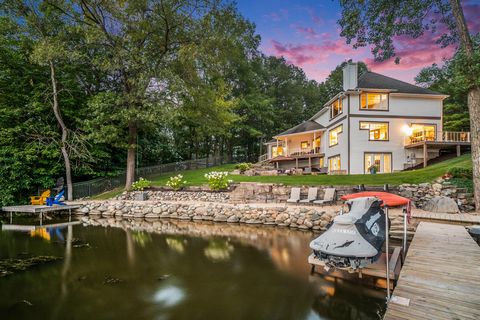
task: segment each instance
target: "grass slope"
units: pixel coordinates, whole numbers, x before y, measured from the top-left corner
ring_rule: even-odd
[[[311,175],[297,176],[253,176],[253,177],[233,175],[229,177],[236,182],[253,182],[276,183],[282,183],[288,185],[356,185],[360,184],[373,185],[381,185],[385,184],[398,185],[404,183],[417,183],[430,182],[446,173],[451,167],[461,167],[466,168],[471,167],[471,155],[467,154],[460,157],[444,161],[422,169],[388,174],[365,175],[361,174],[357,175],[321,175],[315,176]],[[205,169],[194,170],[182,172],[184,178],[187,182],[187,185],[198,185],[208,183],[203,174],[213,171],[230,171],[234,169],[234,165],[229,164]],[[169,177],[176,174],[160,175],[152,180],[154,185],[160,186],[165,184]]]

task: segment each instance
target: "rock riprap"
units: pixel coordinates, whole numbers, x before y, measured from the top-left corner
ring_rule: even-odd
[[[176,202],[154,201],[145,201],[141,202],[112,200],[99,202],[94,201],[90,202],[84,202],[76,212],[82,215],[87,214],[91,216],[138,218],[171,218],[185,220],[197,220],[236,223],[272,225],[303,229],[324,230],[326,226],[334,217],[335,213],[326,212],[323,208],[313,206],[309,207],[297,206],[249,204],[236,204],[201,202]]]

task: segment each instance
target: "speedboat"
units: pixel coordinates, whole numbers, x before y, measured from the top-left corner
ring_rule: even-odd
[[[348,213],[339,215],[334,218],[333,222],[324,233],[310,243],[310,247],[313,251],[315,257],[324,263],[327,271],[331,268],[347,269],[353,271],[363,268],[377,261],[382,252],[382,247],[386,238],[385,213],[381,206],[383,201],[375,197],[362,197],[345,201],[349,209]]]

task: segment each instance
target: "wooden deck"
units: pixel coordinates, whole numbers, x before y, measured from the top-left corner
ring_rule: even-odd
[[[471,224],[480,224],[480,215],[470,214],[464,213],[452,214],[442,213],[424,212],[420,212],[412,211],[412,218],[422,219],[435,220],[441,221]]]
[[[418,227],[412,241],[396,287],[393,293],[396,297],[409,299],[409,306],[397,304],[391,301],[388,306],[384,319],[392,320],[397,319],[480,319],[480,248],[469,235],[463,226],[421,222]]]
[[[40,205],[21,205],[19,206],[12,206],[2,207],[2,211],[6,212],[19,213],[44,213],[58,211],[70,211],[74,209],[80,208],[80,205],[56,205],[52,206]]]

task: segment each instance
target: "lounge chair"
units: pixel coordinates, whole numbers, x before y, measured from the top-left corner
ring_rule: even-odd
[[[325,189],[324,198],[321,200],[316,200],[312,202],[315,204],[322,204],[333,203],[335,200],[336,193],[336,189],[334,188],[327,188]]]
[[[46,199],[49,197],[50,197],[51,192],[50,190],[46,190],[39,196],[30,196],[30,199],[31,205],[43,205],[46,203]]]
[[[55,198],[50,198],[47,200],[47,204],[48,206],[59,205],[67,205],[60,199],[64,196],[65,190],[66,189],[61,189],[63,190],[54,197]]]
[[[302,203],[311,203],[317,199],[318,188],[309,188],[308,193],[307,199],[303,199],[298,202]]]
[[[300,200],[300,188],[296,188],[296,187],[291,189],[290,197],[291,198],[287,199],[287,203],[298,203]]]

